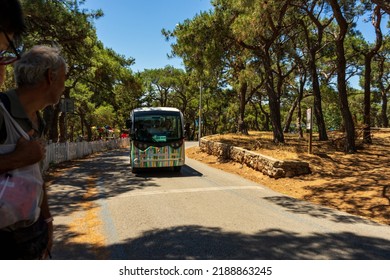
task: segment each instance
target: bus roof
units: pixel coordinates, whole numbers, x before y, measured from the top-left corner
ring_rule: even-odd
[[[137,108],[133,110],[134,113],[139,112],[168,112],[180,112],[180,110],[176,108],[172,107],[143,107],[141,108]]]

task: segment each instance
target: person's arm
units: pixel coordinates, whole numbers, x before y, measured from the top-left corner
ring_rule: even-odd
[[[38,162],[44,159],[45,155],[45,146],[41,140],[27,140],[22,137],[17,141],[16,147],[14,151],[7,154],[0,155],[0,174],[8,171],[30,165]]]
[[[47,193],[46,188],[46,184],[43,184],[43,198],[41,206],[41,214],[43,217],[48,226],[48,243],[44,257],[45,260],[49,257],[51,257],[50,254],[53,242],[53,218],[51,215],[49,207]]]

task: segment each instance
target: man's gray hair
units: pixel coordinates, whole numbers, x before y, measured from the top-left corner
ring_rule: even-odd
[[[57,75],[58,71],[64,66],[66,67],[66,63],[64,59],[60,54],[60,49],[53,47],[46,46],[42,45],[38,45],[33,47],[33,48],[22,55],[21,59],[14,63],[14,73],[15,79],[17,86],[31,86],[36,85],[45,79],[48,70],[52,70],[54,75]]]

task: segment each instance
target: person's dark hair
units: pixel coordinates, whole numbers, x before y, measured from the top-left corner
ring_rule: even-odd
[[[18,38],[26,29],[22,8],[19,0],[0,0],[0,31],[14,34],[14,38]]]

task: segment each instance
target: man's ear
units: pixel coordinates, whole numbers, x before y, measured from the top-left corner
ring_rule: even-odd
[[[46,73],[46,80],[49,85],[51,85],[54,80],[55,80],[55,76],[53,71],[52,69],[48,69]]]

